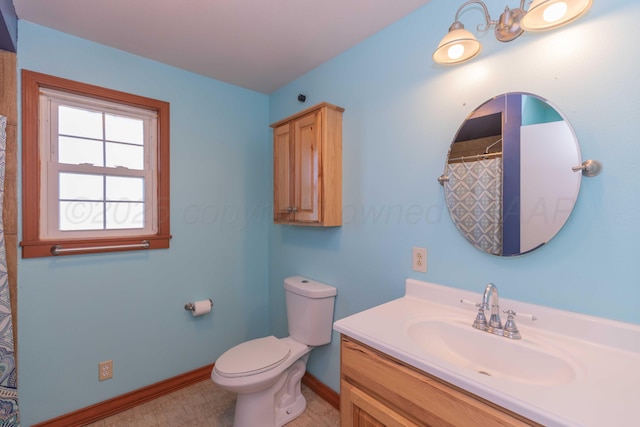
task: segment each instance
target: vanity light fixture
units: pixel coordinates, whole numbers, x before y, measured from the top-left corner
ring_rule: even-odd
[[[496,39],[503,42],[512,41],[526,31],[542,31],[559,27],[576,19],[586,12],[591,6],[593,0],[533,0],[527,12],[524,8],[525,0],[521,0],[519,8],[511,9],[507,6],[498,20],[492,20],[484,2],[480,0],[469,0],[462,4],[456,12],[454,23],[450,26],[448,34],[442,39],[432,57],[435,63],[447,65],[462,63],[476,56],[480,52],[482,47],[480,43],[471,32],[465,29],[463,24],[459,20],[459,15],[464,8],[471,4],[478,4],[484,9],[486,23],[478,25],[477,31],[488,31],[493,25]]]

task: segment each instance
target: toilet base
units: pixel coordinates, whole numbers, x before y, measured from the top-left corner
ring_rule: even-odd
[[[308,354],[297,361],[282,374],[275,384],[262,391],[244,394],[238,394],[236,404],[233,427],[280,427],[290,422],[302,414],[306,407],[306,401],[301,391],[301,380],[306,370]]]
[[[306,400],[302,394],[301,389],[301,380],[306,370],[307,355],[303,359],[296,362],[289,369],[287,373],[287,379],[284,386],[276,395],[275,427],[280,427],[286,424],[301,415],[304,411],[306,407]]]

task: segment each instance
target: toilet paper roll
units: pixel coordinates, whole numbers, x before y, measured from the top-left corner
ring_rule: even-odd
[[[195,301],[194,306],[192,313],[193,316],[198,316],[206,314],[210,312],[212,308],[212,306],[211,301],[209,299],[205,300]]]

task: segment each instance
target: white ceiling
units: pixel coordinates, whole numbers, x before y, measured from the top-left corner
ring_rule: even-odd
[[[346,50],[430,1],[427,0],[146,0],[13,0],[18,18],[28,21],[236,85],[268,94],[299,77],[324,62]]]

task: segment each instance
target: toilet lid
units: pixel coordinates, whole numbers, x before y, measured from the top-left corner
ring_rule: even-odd
[[[266,371],[275,367],[282,363],[290,353],[290,349],[288,345],[274,336],[263,337],[242,343],[228,350],[215,361],[215,368],[222,376],[233,377],[256,374]]]

